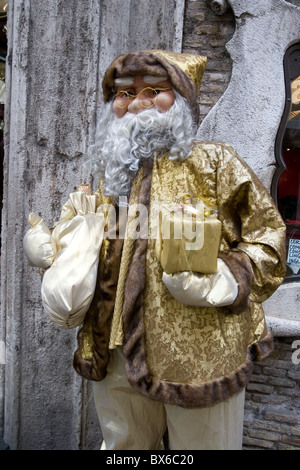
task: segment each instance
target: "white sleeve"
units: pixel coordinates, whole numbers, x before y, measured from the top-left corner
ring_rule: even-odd
[[[63,328],[73,328],[81,324],[89,307],[93,297],[96,283],[100,250],[103,238],[105,221],[103,213],[96,210],[96,206],[89,203],[93,201],[92,196],[88,196],[82,193],[73,193],[72,200],[75,204],[77,214],[72,219],[57,224],[52,233],[52,237],[58,248],[58,253],[53,263],[44,275],[41,288],[43,305],[46,312],[57,325]],[[74,199],[79,199],[79,207]]]
[[[218,258],[217,263],[218,267],[216,273],[212,274],[204,274],[187,271],[173,274],[166,274],[164,271],[162,280],[175,299],[182,303],[194,306],[213,307],[220,307],[230,305],[234,302],[238,294],[238,285],[233,275],[228,267],[222,259]]]

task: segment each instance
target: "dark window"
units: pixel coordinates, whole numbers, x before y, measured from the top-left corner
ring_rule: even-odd
[[[291,46],[287,51],[284,58],[284,65],[286,92],[286,101],[283,115],[276,140],[275,150],[278,167],[275,173],[272,184],[272,194],[278,206],[280,212],[285,222],[287,229],[286,245],[287,251],[287,274],[286,281],[294,281],[300,278],[300,42]]]

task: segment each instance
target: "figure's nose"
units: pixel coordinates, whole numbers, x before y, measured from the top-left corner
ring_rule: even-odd
[[[155,100],[145,96],[142,94],[131,100],[128,106],[128,111],[132,113],[137,114],[145,109],[150,108],[155,105]]]

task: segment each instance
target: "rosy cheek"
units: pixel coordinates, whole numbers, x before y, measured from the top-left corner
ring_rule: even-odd
[[[126,113],[127,111],[127,107],[123,108],[119,108],[114,102],[113,107],[113,111],[115,115],[119,118],[123,117]]]
[[[158,95],[156,103],[156,107],[159,112],[165,112],[169,110],[174,103],[175,99],[175,97],[173,94],[167,93],[162,93]]]

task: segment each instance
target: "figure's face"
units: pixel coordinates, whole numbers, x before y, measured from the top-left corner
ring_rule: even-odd
[[[123,117],[127,112],[137,114],[141,112],[145,109],[148,109],[154,107],[160,112],[165,112],[169,110],[175,101],[175,97],[170,80],[164,80],[159,81],[154,84],[147,83],[145,80],[147,78],[140,76],[133,77],[133,83],[129,85],[121,85],[116,88],[116,96],[114,97],[113,108],[114,112],[118,118]]]

